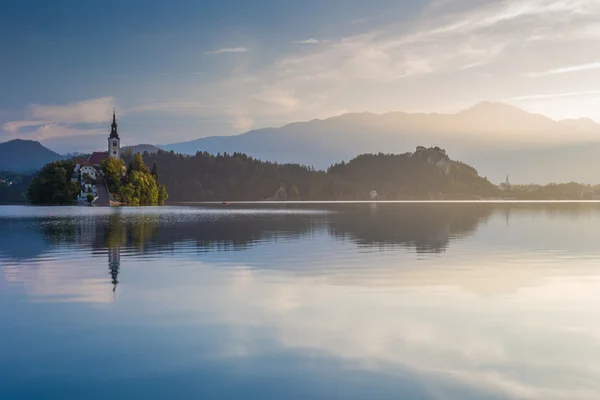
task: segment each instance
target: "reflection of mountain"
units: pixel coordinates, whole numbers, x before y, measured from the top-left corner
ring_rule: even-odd
[[[479,223],[493,212],[493,206],[481,204],[408,204],[404,205],[392,204],[375,204],[370,213],[362,212],[346,213],[332,219],[329,225],[331,234],[336,237],[348,238],[363,246],[390,246],[401,245],[405,247],[414,247],[417,252],[441,252],[445,250],[451,239],[470,234],[476,229]]]

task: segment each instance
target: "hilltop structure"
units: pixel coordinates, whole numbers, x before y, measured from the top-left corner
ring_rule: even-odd
[[[73,175],[71,180],[80,184],[81,188],[80,200],[84,200],[90,194],[96,197],[97,193],[95,185],[97,180],[102,174],[100,166],[103,161],[108,158],[113,158],[120,159],[121,155],[120,138],[118,132],[118,126],[116,120],[116,114],[113,110],[113,117],[110,134],[108,138],[108,143],[107,152],[94,152],[85,160],[76,163]]]
[[[117,126],[115,113],[113,110],[113,121],[111,125],[111,131],[110,135],[108,139],[108,156],[113,158],[120,159],[120,152],[121,154],[120,145],[120,139],[117,130]]]

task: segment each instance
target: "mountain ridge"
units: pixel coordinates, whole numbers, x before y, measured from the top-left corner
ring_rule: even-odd
[[[380,152],[402,154],[420,145],[445,148],[459,159],[475,167],[492,181],[503,182],[508,173],[518,183],[578,182],[593,183],[600,182],[600,124],[588,118],[555,120],[541,114],[530,113],[512,105],[496,102],[481,102],[469,108],[453,114],[392,112],[380,114],[369,112],[343,114],[323,119],[295,122],[278,127],[261,128],[230,136],[209,136],[189,141],[163,145],[142,144],[122,148],[137,151],[154,152],[159,149],[190,155],[205,151],[212,154],[240,152],[261,160],[283,163],[297,163],[326,169],[334,162],[352,159],[359,154]],[[64,156],[47,149],[46,156],[34,169],[40,168],[46,163]],[[6,143],[0,143],[0,159],[3,155],[2,149]],[[16,171],[24,171],[21,165]]]
[[[0,170],[20,172],[32,172],[38,169],[42,166],[53,161],[61,160],[66,157],[47,148],[37,141],[22,139],[13,139],[8,141],[0,143]]]
[[[512,105],[496,102],[481,102],[472,107],[453,114],[392,112],[380,114],[370,113],[350,113],[328,118],[287,124],[277,128],[262,128],[231,136],[213,136],[160,146],[164,149],[186,154],[194,154],[198,151],[206,151],[212,154],[241,152],[260,159],[278,162],[288,162],[312,165],[321,169],[327,168],[332,160],[349,160],[358,154],[383,152],[401,153],[420,145],[442,147],[479,169],[493,180],[501,183],[508,172],[522,183],[560,181],[574,181],[596,183],[600,181],[589,167],[581,164],[582,160],[595,161],[591,148],[600,151],[600,125],[592,121],[557,121],[542,114],[530,113]],[[549,173],[553,167],[560,167],[564,173]],[[539,158],[538,164],[534,158],[529,158],[532,154]],[[521,161],[517,163],[510,162],[514,158]],[[600,161],[597,167],[600,173]]]

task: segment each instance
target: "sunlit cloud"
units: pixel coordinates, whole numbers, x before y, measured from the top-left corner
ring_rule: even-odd
[[[546,76],[564,74],[569,73],[586,71],[600,69],[600,62],[589,63],[585,64],[559,68],[551,69],[543,72],[531,73],[527,74],[528,77],[536,78]]]
[[[215,50],[210,51],[206,51],[205,54],[210,55],[214,55],[232,53],[244,53],[250,51],[248,48],[244,47],[229,47],[227,48],[223,48]]]
[[[550,99],[554,99],[566,97],[574,97],[592,95],[600,95],[600,90],[591,90],[587,91],[572,92],[562,93],[537,94],[520,96],[499,100],[505,102],[516,101],[531,100]]]
[[[95,128],[82,128],[81,126],[95,125],[109,121],[116,102],[112,97],[104,97],[95,99],[87,100],[61,105],[46,105],[34,104],[29,106],[27,113],[31,119],[5,122],[2,126],[2,130],[12,136],[36,140],[41,140],[59,137],[92,135],[99,134],[99,130]]]
[[[312,38],[310,39],[295,41],[294,40],[293,44],[318,44],[327,41],[323,41],[316,39]]]
[[[74,124],[83,123],[97,123],[106,122],[110,117],[115,106],[115,100],[111,97],[104,97],[95,99],[81,101],[64,105],[43,105],[35,104],[30,106],[29,112],[32,117],[37,120],[56,123]]]
[[[267,127],[275,121],[280,125],[290,122],[333,116],[340,111],[381,113],[395,111],[446,112],[451,105],[469,106],[483,100],[510,99],[514,101],[542,102],[552,96],[557,99],[572,99],[591,84],[584,79],[584,72],[600,70],[600,62],[586,62],[597,46],[600,35],[600,1],[592,0],[431,0],[412,18],[384,24],[385,18],[368,16],[345,24],[343,30],[327,33],[329,40],[321,39],[317,30],[305,36],[286,38],[283,46],[267,50],[251,37],[241,43],[247,45],[208,49],[205,60],[223,61],[218,71],[206,70],[211,79],[197,79],[192,76],[203,72],[170,72],[157,73],[156,86],[147,88],[158,101],[131,100],[119,113],[128,115],[156,113],[180,116],[218,120],[223,132],[239,131],[243,127]],[[37,105],[29,108],[25,117],[4,118],[3,131],[10,136],[50,124],[63,125],[104,123],[112,110],[114,98],[101,98],[59,106]],[[553,117],[558,107],[533,107]],[[591,117],[600,119],[600,109],[581,107],[592,112]],[[180,82],[165,83],[170,75],[177,75]],[[248,53],[240,58],[233,55]]]
[[[38,121],[32,120],[34,121],[11,121],[7,122],[2,125],[2,130],[10,134],[18,134],[21,129],[23,128],[40,126],[44,124],[44,121]]]

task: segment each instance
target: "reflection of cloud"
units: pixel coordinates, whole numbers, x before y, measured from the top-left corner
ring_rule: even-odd
[[[9,264],[2,267],[4,281],[22,284],[26,293],[36,301],[44,302],[105,303],[112,302],[113,298],[108,273],[104,275],[105,269],[75,268],[70,264],[62,266],[47,260],[28,263],[26,267],[16,264]]]
[[[589,308],[589,296],[571,296],[576,292],[597,293],[599,280],[580,279],[541,281],[538,286],[525,289],[511,295],[484,299],[468,294],[457,288],[433,283],[438,271],[430,271],[431,279],[421,285],[419,281],[391,288],[332,286],[327,278],[305,277],[278,272],[268,273],[243,269],[229,270],[203,268],[193,274],[204,285],[201,293],[186,277],[186,286],[164,292],[157,298],[154,291],[137,293],[142,304],[168,304],[174,308],[187,310],[203,317],[201,323],[229,326],[231,330],[221,348],[223,358],[254,357],[266,350],[257,346],[256,333],[262,340],[268,331],[269,346],[298,350],[301,354],[318,352],[343,361],[344,365],[389,373],[411,371],[421,378],[423,387],[434,393],[449,385],[461,387],[471,392],[482,392],[514,398],[541,399],[595,399],[600,380],[600,355],[596,349],[597,338],[587,335],[587,331],[598,332],[599,323],[591,316],[597,311]],[[565,332],[562,321],[580,329]],[[571,273],[578,275],[582,267],[572,263]],[[511,271],[502,272],[500,265],[495,274],[510,276]],[[562,294],[551,299],[545,295],[548,291]],[[589,377],[585,384],[581,384],[581,376]]]

